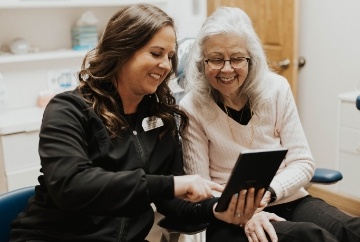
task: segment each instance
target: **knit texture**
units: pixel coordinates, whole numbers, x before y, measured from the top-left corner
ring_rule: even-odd
[[[186,174],[198,174],[207,179],[212,180],[220,184],[226,184],[240,151],[245,150],[275,148],[284,147],[288,148],[288,152],[277,173],[270,185],[274,190],[278,199],[271,205],[292,201],[309,194],[304,188],[310,181],[314,173],[315,165],[299,117],[294,99],[289,84],[285,78],[273,73],[269,73],[263,83],[266,87],[266,92],[264,92],[262,105],[260,105],[248,124],[244,126],[227,116],[212,99],[202,105],[196,105],[192,92],[187,93],[180,102],[181,109],[185,111],[189,118],[189,124],[183,141],[184,162]],[[232,127],[230,129],[229,121]]]

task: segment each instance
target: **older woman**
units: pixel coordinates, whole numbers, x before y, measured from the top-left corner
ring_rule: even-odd
[[[207,241],[278,241],[360,241],[360,219],[349,216],[320,199],[310,196],[304,187],[309,183],[313,175],[315,166],[298,114],[293,96],[288,81],[270,70],[260,41],[254,30],[250,19],[246,13],[239,8],[219,7],[204,23],[192,48],[186,68],[186,94],[180,102],[180,107],[189,116],[189,125],[186,130],[183,145],[185,167],[187,174],[199,174],[203,177],[221,184],[226,184],[240,151],[247,150],[285,147],[289,151],[262,200],[269,205],[258,210],[264,210],[256,214],[247,222],[244,228],[238,227],[219,221],[213,222],[207,230]],[[278,235],[273,236],[267,232],[273,227]],[[274,219],[274,214],[287,220]]]

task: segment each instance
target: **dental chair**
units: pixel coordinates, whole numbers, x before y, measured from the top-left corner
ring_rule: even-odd
[[[11,222],[15,219],[18,214],[24,210],[27,205],[29,198],[35,194],[35,186],[28,187],[22,188],[16,190],[10,191],[0,195],[0,242],[10,241],[9,240],[11,228]]]

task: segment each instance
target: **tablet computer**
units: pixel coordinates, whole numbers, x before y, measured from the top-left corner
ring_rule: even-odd
[[[243,151],[240,154],[234,167],[227,183],[215,209],[215,211],[220,212],[226,211],[233,195],[243,189],[247,189],[253,187],[257,190],[263,188],[267,189],[286,155],[288,148],[279,148],[277,149],[267,149]]]

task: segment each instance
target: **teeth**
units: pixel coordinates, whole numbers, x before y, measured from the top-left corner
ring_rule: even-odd
[[[219,77],[220,80],[226,82],[230,81],[234,79],[234,77],[227,78]]]
[[[157,79],[160,79],[161,75],[157,74],[151,74],[149,75]]]

